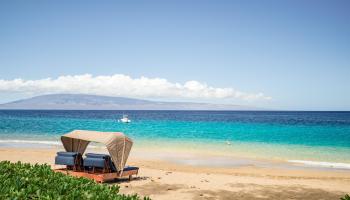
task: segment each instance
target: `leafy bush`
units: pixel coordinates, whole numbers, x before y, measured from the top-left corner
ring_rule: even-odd
[[[350,200],[350,197],[347,193],[344,197],[340,198],[340,200]]]
[[[2,161],[0,164],[0,199],[40,199],[44,200],[59,199],[63,200],[66,199],[75,199],[118,200],[138,200],[141,198],[136,195],[129,196],[118,194],[120,187],[115,185],[111,186],[104,184],[98,184],[91,180],[84,178],[77,178],[65,175],[61,173],[55,172],[47,165],[37,165],[24,164],[20,162],[16,163],[11,163],[8,161]],[[144,198],[145,200],[150,198]]]

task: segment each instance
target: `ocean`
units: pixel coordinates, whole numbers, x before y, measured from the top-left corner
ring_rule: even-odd
[[[236,156],[244,158],[265,159],[332,167],[350,169],[350,112],[303,112],[281,111],[78,111],[46,110],[0,110],[0,147],[18,147],[30,145],[60,145],[59,136],[75,129],[122,132],[133,139],[136,148],[162,149],[185,152],[190,151],[208,153],[219,155]],[[128,114],[132,122],[128,124],[116,122],[123,114]]]

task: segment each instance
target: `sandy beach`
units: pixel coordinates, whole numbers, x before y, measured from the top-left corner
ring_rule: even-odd
[[[136,150],[129,158],[128,165],[136,166],[140,167],[139,175],[130,182],[123,180],[113,184],[119,184],[121,193],[128,194],[138,193],[143,196],[148,196],[155,200],[188,199],[266,199],[338,199],[346,194],[350,192],[350,172],[343,170],[325,170],[315,169],[263,167],[256,166],[220,167],[196,166],[185,164],[180,164],[160,159],[145,156],[141,158],[139,150]],[[49,164],[54,168],[58,167],[53,164],[55,153],[60,149],[52,148],[15,148],[7,147],[0,149],[0,160],[9,160],[13,162],[45,163]]]

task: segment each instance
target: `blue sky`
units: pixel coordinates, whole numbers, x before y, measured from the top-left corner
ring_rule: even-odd
[[[193,80],[214,88],[231,88],[249,94],[262,93],[271,99],[257,99],[252,101],[236,97],[212,98],[204,98],[197,96],[192,101],[202,101],[254,105],[267,108],[301,110],[350,110],[350,2],[345,0],[325,1],[320,0],[300,1],[198,1],[61,1],[0,1],[0,77],[1,103],[34,94],[26,91],[13,89],[13,79],[17,78],[34,81],[50,77],[54,79],[61,76],[91,74],[91,76],[122,74],[136,79],[142,76],[152,79],[161,77],[171,83],[179,83],[183,85],[187,82]],[[168,97],[153,96],[153,99],[182,100],[192,99],[174,96]],[[152,100],[152,93],[144,97]]]

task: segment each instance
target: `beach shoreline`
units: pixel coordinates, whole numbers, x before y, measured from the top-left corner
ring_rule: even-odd
[[[255,165],[239,166],[234,167],[204,166],[193,165],[170,161],[150,156],[146,157],[139,153],[140,149],[134,149],[127,162],[128,165],[140,167],[140,172],[137,178],[130,182],[124,181],[119,182],[121,193],[128,194],[138,193],[143,196],[149,196],[154,199],[233,199],[237,198],[244,199],[261,199],[265,198],[276,199],[286,198],[301,199],[338,199],[346,193],[350,192],[350,171],[346,170],[325,170],[313,168],[276,168],[267,166],[261,167]],[[21,148],[5,147],[0,147],[0,160],[8,160],[12,162],[20,161],[30,163],[50,164],[54,168],[58,168],[53,163],[56,152],[63,149],[57,147],[45,148],[32,148],[25,147]],[[93,151],[100,151],[98,148]]]
[[[140,159],[165,161],[176,164],[203,167],[233,168],[240,167],[253,166],[263,168],[315,170],[340,171],[350,171],[350,163],[348,159],[332,160],[324,160],[315,156],[310,156],[306,158],[299,157],[290,158],[282,153],[281,156],[272,156],[273,152],[279,152],[288,151],[285,149],[276,149],[276,146],[282,146],[286,149],[285,145],[269,144],[259,144],[257,143],[255,147],[250,144],[243,149],[235,143],[225,144],[214,144],[192,143],[184,142],[180,144],[169,141],[165,142],[143,141],[139,142],[133,146],[131,153],[131,157],[135,157]],[[42,149],[61,148],[61,142],[57,140],[21,140],[7,139],[5,140],[0,140],[0,148],[21,148],[28,149],[37,148]],[[255,154],[243,152],[246,148],[251,148],[262,149],[260,148],[269,149],[269,151]],[[87,146],[93,151],[104,151],[105,147],[97,143]],[[301,149],[300,147],[292,150],[297,152]],[[341,152],[339,148],[336,151]],[[289,149],[296,146],[295,146],[289,147]],[[259,145],[263,146],[258,148]],[[305,145],[303,148],[307,148]],[[303,149],[306,151],[309,149]]]

